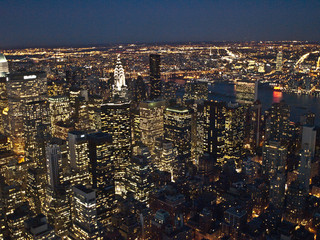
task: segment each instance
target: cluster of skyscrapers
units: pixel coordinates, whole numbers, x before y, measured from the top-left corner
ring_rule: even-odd
[[[6,58],[0,54],[0,238],[7,239],[199,239],[313,239],[320,234],[320,207],[319,146],[313,113],[302,116],[299,123],[290,122],[290,108],[285,102],[274,103],[264,114],[258,96],[258,82],[240,79],[236,84],[236,102],[221,102],[208,100],[208,82],[203,79],[191,79],[185,83],[183,96],[178,96],[176,82],[171,80],[165,81],[161,78],[161,58],[159,54],[151,54],[149,60],[150,76],[146,78],[127,79],[119,54],[116,59],[114,72],[103,86],[91,86],[77,81],[77,74],[66,71],[63,88],[48,84],[47,72],[10,72]],[[277,59],[277,71],[281,70],[279,63],[282,57],[279,52]]]

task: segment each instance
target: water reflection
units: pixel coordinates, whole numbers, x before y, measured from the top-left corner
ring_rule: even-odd
[[[273,100],[272,98],[273,103],[279,103],[282,99],[283,95],[282,92],[278,91],[273,91]]]

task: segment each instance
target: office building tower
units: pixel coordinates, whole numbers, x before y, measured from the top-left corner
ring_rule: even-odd
[[[301,125],[314,126],[315,124],[315,113],[314,113],[310,111],[307,112],[307,113],[301,116],[300,117],[300,123]]]
[[[172,142],[174,147],[176,147],[179,155],[184,158],[186,162],[191,160],[191,134],[192,120],[193,114],[191,110],[187,108],[178,106],[174,107],[169,107],[165,109],[164,116],[164,136],[165,140]]]
[[[211,158],[221,166],[225,163],[224,157],[224,153],[225,145],[224,147],[225,127],[225,118],[226,108],[225,103],[221,102],[211,101],[204,101],[204,129],[203,152],[209,154]]]
[[[306,200],[308,193],[308,191],[307,193],[305,187],[298,179],[297,181],[293,181],[288,187],[286,195],[286,209],[285,216],[286,220],[291,222],[294,223],[301,223],[301,222],[304,218],[304,213],[306,206]]]
[[[72,180],[73,184],[81,184],[85,185],[90,183],[89,172],[89,168],[88,147],[88,143],[86,133],[81,131],[72,131],[68,133],[68,140],[69,158],[69,162],[72,172]]]
[[[303,126],[302,131],[302,136],[301,145],[303,148],[306,144],[307,145],[311,153],[311,157],[313,158],[315,154],[316,138],[316,130],[314,126],[309,126],[305,125],[307,126]]]
[[[0,133],[5,134],[10,134],[9,131],[9,126],[10,126],[8,118],[8,101],[6,83],[6,78],[4,77],[0,77]]]
[[[160,75],[160,55],[156,54],[150,54],[150,59],[149,57],[150,65],[149,64],[150,72],[150,86],[151,84],[150,93],[150,99],[154,100],[155,99],[159,98],[162,94],[162,83]]]
[[[163,96],[165,100],[169,100],[177,98],[176,97],[176,93],[177,89],[176,84],[173,80],[169,80],[169,81],[164,82],[163,87]]]
[[[164,117],[165,101],[161,101],[159,100],[157,101],[151,101],[141,102],[140,105],[140,123],[141,139],[142,143],[148,147],[152,154],[153,154],[155,143],[156,138],[163,136],[164,132]]]
[[[114,179],[114,160],[112,140],[111,135],[106,133],[98,132],[97,133],[88,134],[88,143],[90,163],[90,176],[92,185],[96,192],[97,214],[99,222],[100,222],[106,226],[110,223],[110,219],[115,209],[114,205],[115,201],[114,194],[115,194]]]
[[[45,147],[49,137],[50,120],[49,116],[48,107],[48,101],[41,101],[29,102],[25,104],[24,109],[25,110],[24,115],[24,130],[25,160],[32,165],[34,165],[43,169],[45,168]]]
[[[71,192],[70,185],[61,185],[54,189],[47,185],[46,192],[46,197],[44,202],[44,206],[42,212],[47,216],[48,222],[53,227],[56,234],[60,236],[65,238],[69,234],[69,230],[71,226],[71,210],[70,205],[71,207],[70,200]]]
[[[287,154],[287,149],[280,144],[279,142],[271,141],[269,143],[265,143],[264,147],[263,148],[263,173],[267,176],[269,180],[275,176],[277,172],[284,173],[286,164]]]
[[[55,129],[55,126],[57,122],[65,122],[70,119],[71,114],[70,113],[70,102],[68,97],[66,96],[52,96],[54,97],[49,97],[48,101],[49,103],[50,122],[51,124],[51,132],[54,136]]]
[[[309,191],[309,186],[311,183],[311,169],[312,155],[312,151],[309,144],[305,143],[302,146],[302,148],[300,154],[300,160],[298,168],[298,180],[304,188],[306,193],[306,195]]]
[[[276,58],[276,70],[277,72],[281,72],[282,71],[283,59],[283,52],[281,51],[279,51]]]
[[[106,133],[98,132],[96,133],[92,133],[87,136],[88,141],[88,145],[90,164],[90,169],[91,181],[94,188],[102,189],[110,185],[113,185],[114,163],[114,157],[112,151],[113,151],[112,146],[112,136]]]
[[[7,73],[8,74],[9,72],[9,68],[8,63],[5,57],[1,52],[0,54],[0,77],[5,77]]]
[[[59,239],[54,230],[52,226],[48,224],[46,216],[42,214],[37,215],[28,219],[24,222],[25,230],[25,239],[29,239],[46,240],[46,239],[51,240]]]
[[[62,155],[60,146],[56,144],[47,144],[46,149],[46,162],[47,176],[48,186],[52,189],[56,189],[62,182],[62,178],[61,174],[62,170]]]
[[[27,72],[25,73],[12,73],[7,76],[7,82],[8,104],[9,109],[8,113],[8,117],[10,124],[10,134],[12,138],[13,145],[13,149],[15,153],[21,155],[25,154],[24,127],[24,121],[26,110],[26,104],[31,102],[42,101],[47,101],[47,80],[45,72]]]
[[[266,121],[266,139],[272,141],[277,141],[283,143],[285,143],[288,139],[289,135],[290,113],[289,106],[283,101],[282,101],[278,103],[273,103]]]
[[[183,98],[184,101],[189,100],[207,100],[208,96],[208,81],[205,79],[199,79],[197,80],[188,80],[185,85],[185,92]]]
[[[33,167],[34,168],[29,168],[27,171],[26,194],[28,201],[31,210],[38,214],[42,212],[45,197],[46,177],[46,173],[44,169]]]
[[[73,227],[72,231],[76,239],[87,240],[92,239],[102,239],[99,230],[97,215],[96,192],[95,190],[86,187],[82,185],[77,185],[73,187],[73,195],[74,193],[72,208],[72,223]]]
[[[194,124],[192,136],[192,147],[191,151],[192,155],[192,158],[195,159],[195,164],[197,165],[199,159],[204,153],[204,141],[205,133],[204,128],[205,124],[204,111],[204,103],[202,102],[203,103],[198,103],[194,109]]]
[[[274,176],[272,177],[270,181],[269,198],[269,202],[275,207],[281,210],[284,204],[285,196],[285,187],[286,181],[285,174],[282,172],[276,172]]]
[[[75,120],[76,122],[75,126],[76,130],[81,131],[88,131],[90,128],[89,113],[88,104],[88,100],[86,100],[86,98],[82,96],[81,96],[77,98],[76,105],[77,107],[76,114],[77,112]]]
[[[173,180],[176,178],[177,166],[176,162],[176,158],[178,154],[177,149],[174,147],[172,142],[167,140],[163,140],[163,138],[158,138],[156,139],[155,148],[155,158],[154,156],[155,161],[155,165],[160,171],[164,171],[170,173],[171,175],[171,180]]]
[[[258,81],[238,80],[236,83],[236,101],[241,104],[251,104],[255,102],[258,98]]]
[[[224,157],[226,161],[233,161],[236,165],[237,169],[241,170],[242,160],[243,154],[244,156],[243,150],[243,146],[245,134],[244,130],[245,126],[245,122],[243,120],[245,116],[245,108],[237,103],[228,103],[226,108],[225,121],[225,155]]]
[[[119,194],[123,193],[125,187],[121,184],[121,180],[124,174],[126,167],[128,166],[131,155],[132,150],[131,131],[132,123],[131,125],[130,102],[118,102],[114,103],[106,103],[101,106],[101,128],[102,132],[110,134],[112,136],[112,140],[114,159],[116,184],[116,193]]]
[[[261,137],[261,133],[262,119],[261,121],[262,108],[261,101],[257,100],[250,106],[249,111],[248,127],[245,127],[245,135],[246,133],[245,139],[246,139],[245,143],[250,145],[251,149],[255,149],[260,146]]]
[[[143,76],[138,76],[134,83],[134,88],[133,97],[134,103],[135,101],[138,105],[141,102],[146,100],[147,98],[147,87],[142,77]]]
[[[151,180],[151,176],[152,172],[151,168],[149,164],[150,164],[144,156],[139,155],[137,156],[132,157],[131,162],[126,171],[125,177],[126,185],[125,183],[127,195],[128,194],[132,192],[134,197],[137,201],[142,202],[148,204],[149,196],[149,195],[153,188],[153,183]]]
[[[103,98],[99,96],[90,96],[88,104],[89,122],[89,129],[92,130],[97,131],[101,130],[101,106],[103,102]]]

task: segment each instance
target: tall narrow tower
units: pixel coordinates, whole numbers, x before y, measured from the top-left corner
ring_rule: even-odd
[[[153,99],[159,98],[161,96],[162,82],[161,84],[160,73],[160,55],[156,54],[150,54],[150,81],[151,87],[150,98]]]

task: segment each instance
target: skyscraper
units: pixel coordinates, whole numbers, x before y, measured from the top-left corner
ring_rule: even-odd
[[[73,212],[72,217],[73,229],[73,233],[77,240],[78,239],[85,240],[102,239],[99,233],[98,221],[97,214],[96,191],[92,189],[86,187],[82,185],[78,185],[73,187],[73,192],[74,194],[72,208]]]
[[[150,82],[151,86],[150,93],[150,99],[155,99],[159,98],[162,94],[162,82],[160,76],[160,55],[156,54],[150,54],[150,77]]]
[[[110,134],[112,138],[112,142],[113,148],[115,171],[116,185],[116,193],[119,194],[123,193],[125,187],[121,184],[121,180],[124,174],[125,170],[129,163],[131,156],[132,149],[131,142],[131,131],[130,102],[114,102],[116,103],[109,102],[111,103],[106,103],[101,106],[101,128],[102,132]]]
[[[205,79],[200,79],[196,80],[188,80],[185,85],[185,93],[183,97],[184,101],[193,99],[194,100],[207,100],[208,96],[208,81]]]
[[[9,73],[9,68],[8,63],[5,57],[1,52],[0,55],[0,77],[5,77],[5,75]]]
[[[139,201],[144,203],[148,203],[150,191],[151,193],[153,186],[153,184],[150,178],[152,173],[151,168],[148,161],[147,160],[144,156],[138,155],[140,156],[136,156],[132,157],[131,163],[128,167],[126,171],[125,177],[126,185],[126,191],[129,192],[133,193],[135,199]]]
[[[245,110],[244,106],[240,105],[237,103],[228,103],[226,108],[225,123],[225,154],[224,158],[228,161],[229,160],[233,161],[236,165],[237,169],[241,169],[243,153],[245,123],[243,119],[245,118]]]
[[[106,226],[110,221],[111,216],[114,211],[114,203],[115,201],[114,196],[115,192],[114,181],[114,157],[113,152],[112,139],[110,135],[106,133],[98,132],[96,133],[88,134],[88,143],[90,163],[90,176],[92,185],[97,191],[96,193],[97,211],[98,220]]]
[[[36,101],[34,102],[30,102],[25,104],[24,109],[25,110],[24,115],[24,124],[25,156],[25,160],[29,163],[38,167],[45,169],[45,149],[46,143],[49,138],[49,132],[50,122],[48,110],[48,101]]]
[[[7,78],[8,108],[9,106],[8,118],[10,122],[10,135],[12,136],[13,144],[13,149],[15,153],[23,155],[25,153],[24,132],[24,120],[26,112],[26,104],[31,102],[42,101],[47,101],[47,80],[45,72],[27,72],[25,73],[12,73],[7,76]]]
[[[236,101],[241,104],[251,104],[258,99],[258,81],[239,80],[239,81],[236,82]]]
[[[277,72],[281,72],[282,70],[283,55],[282,51],[280,51],[277,53],[276,62],[276,70]]]
[[[169,107],[165,109],[164,118],[164,134],[165,140],[172,142],[174,147],[176,147],[179,155],[187,161],[191,161],[191,140],[192,114],[192,110],[179,106],[174,107]]]
[[[75,184],[81,184],[85,185],[90,183],[89,176],[89,168],[88,147],[88,143],[86,133],[81,131],[72,131],[68,133],[68,140],[69,158],[69,162],[72,172],[72,183]]]
[[[279,172],[284,173],[286,164],[287,154],[287,149],[280,144],[279,142],[271,141],[270,142],[265,144],[263,150],[263,173],[267,175],[269,179],[270,179],[275,176],[277,172]]]
[[[290,113],[289,106],[283,101],[282,101],[278,103],[273,103],[268,116],[266,126],[266,138],[267,140],[276,141],[283,143],[287,141],[289,136],[288,134],[289,132],[290,117]]]
[[[226,110],[225,103],[221,102],[211,101],[205,101],[204,106],[204,140],[203,147],[204,151],[202,152],[209,154],[212,159],[216,162],[221,165],[225,164],[224,159],[224,153],[225,145],[224,147],[225,127],[225,116]]]
[[[165,101],[161,101],[160,100],[156,101],[151,101],[141,102],[140,105],[140,121],[141,139],[142,143],[146,145],[149,149],[152,153],[153,152],[155,144],[156,138],[163,136],[164,132],[164,115]]]

